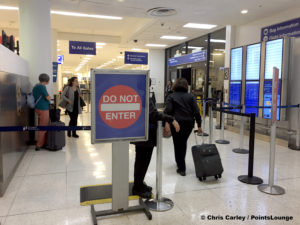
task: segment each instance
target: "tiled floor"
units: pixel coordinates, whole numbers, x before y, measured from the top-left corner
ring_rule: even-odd
[[[225,171],[221,180],[209,179],[202,184],[195,176],[194,167],[190,149],[187,154],[187,177],[177,176],[174,159],[172,139],[163,139],[163,195],[173,200],[175,205],[171,211],[158,213],[153,212],[153,221],[148,221],[143,213],[133,213],[115,217],[111,217],[99,220],[99,224],[117,224],[128,225],[153,224],[157,225],[208,224],[218,225],[227,224],[300,224],[300,152],[290,150],[286,147],[277,145],[275,179],[275,183],[286,189],[286,194],[281,196],[272,196],[264,194],[258,191],[256,186],[242,184],[236,179],[240,175],[247,174],[248,155],[233,154],[232,149],[238,147],[239,135],[226,130],[225,137],[232,142],[228,145],[218,145]],[[103,184],[111,182],[111,144],[103,144],[91,145],[89,131],[79,132],[80,140],[68,138],[66,147],[63,151],[55,152],[40,151],[36,153],[32,148],[27,152],[4,196],[0,200],[0,223],[6,225],[92,225],[90,213],[90,207],[81,207],[79,201],[79,187],[83,185]],[[256,140],[255,147],[255,167],[254,174],[262,178],[267,182],[268,177],[269,143],[261,140]],[[293,220],[288,222],[282,221],[246,220],[248,221],[225,220],[225,215],[238,216],[271,216],[294,216]],[[148,184],[155,186],[156,166],[155,153],[153,157],[146,179]],[[134,146],[130,146],[130,181],[133,177]],[[89,117],[86,113],[80,120],[80,124],[86,125],[90,123]],[[212,215],[223,220],[203,220],[202,216]],[[188,150],[196,143],[192,135],[188,144]],[[214,139],[219,139],[219,129],[214,132]],[[249,139],[245,137],[245,145]],[[109,205],[99,207],[109,207]]]

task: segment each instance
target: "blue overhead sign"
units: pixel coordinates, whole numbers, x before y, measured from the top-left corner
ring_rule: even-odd
[[[58,55],[58,64],[64,64],[64,55]]]
[[[132,141],[141,140],[146,140],[148,133],[148,103],[149,97],[148,88],[148,71],[142,72],[119,72],[104,70],[95,70],[92,77],[93,81],[93,87],[92,108],[93,106],[92,115],[93,120],[92,125],[92,142],[99,141],[107,141],[111,142],[123,140],[128,140]]]
[[[206,61],[207,59],[207,51],[205,50],[201,50],[203,51],[196,52],[189,54],[177,57],[170,58],[168,61],[168,66],[176,66],[186,64],[199,62]]]
[[[277,24],[262,28],[261,31],[261,41],[267,41],[281,38],[285,36],[292,37],[300,37],[300,18],[298,18],[291,20],[287,21]]]
[[[125,64],[138,64],[147,65],[148,63],[148,53],[142,52],[127,52],[126,50],[124,60],[125,60]]]
[[[53,83],[55,83],[57,79],[58,69],[58,62],[53,62]]]
[[[96,43],[94,42],[89,42],[73,41],[69,41],[69,53],[72,54],[90,55],[96,55]]]

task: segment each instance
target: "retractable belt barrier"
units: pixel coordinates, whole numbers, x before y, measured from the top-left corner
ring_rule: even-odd
[[[255,114],[253,113],[250,114],[235,112],[223,110],[220,108],[215,108],[216,111],[221,111],[219,112],[235,115],[245,117],[250,117],[250,129],[249,148],[248,168],[248,175],[242,175],[238,177],[238,180],[244,183],[256,185],[264,183],[263,182],[263,180],[261,178],[253,176],[254,162],[254,153],[255,133]]]
[[[91,126],[2,126],[4,127],[0,127],[0,132],[16,132],[21,131],[19,132],[26,131],[68,131],[87,130],[91,130]]]

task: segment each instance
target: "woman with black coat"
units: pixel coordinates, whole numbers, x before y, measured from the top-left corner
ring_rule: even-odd
[[[149,136],[148,141],[142,142],[138,142],[134,143],[135,145],[135,149],[136,153],[134,169],[134,185],[132,191],[133,195],[138,195],[143,198],[147,198],[148,199],[152,197],[152,187],[148,186],[144,183],[144,178],[151,160],[153,149],[156,145],[157,139],[157,122],[160,121],[166,122],[170,127],[169,123],[173,125],[174,132],[179,132],[180,128],[178,123],[172,116],[162,113],[158,112],[156,107],[153,101],[150,97],[149,104]]]
[[[174,117],[178,122],[180,126],[180,132],[177,132],[171,127],[175,153],[175,158],[178,168],[176,172],[185,177],[186,173],[186,168],[185,159],[187,147],[187,141],[193,129],[194,129],[195,121],[196,120],[198,127],[198,133],[202,133],[201,124],[201,118],[200,111],[197,104],[196,98],[192,94],[188,93],[188,83],[186,79],[180,77],[175,83],[173,89],[174,93],[168,96],[166,104],[165,113]]]

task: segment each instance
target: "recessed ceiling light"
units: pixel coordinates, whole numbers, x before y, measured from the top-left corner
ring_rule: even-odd
[[[146,44],[147,47],[165,47],[168,45],[162,44]]]
[[[218,25],[206,24],[190,23],[185,24],[183,27],[188,28],[203,29],[211,29],[216,27]]]
[[[0,10],[18,10],[18,7],[6,6],[0,6]]]
[[[245,9],[240,12],[243,14],[247,14],[249,12],[247,11],[249,10]]]
[[[226,40],[218,39],[210,39],[210,42],[219,43],[226,43]],[[205,40],[206,42],[208,41],[206,40]]]
[[[72,12],[60,11],[51,10],[51,14],[62,15],[66,16],[83,17],[93,18],[102,19],[118,20],[122,20],[124,18],[120,17],[113,16],[101,15],[97,15],[81,13]]]
[[[190,46],[187,47],[190,49],[203,49],[204,47]]]
[[[130,50],[135,51],[141,51],[141,49],[137,48],[133,48]]]
[[[166,35],[159,37],[162,39],[179,40],[182,40],[187,38],[188,37],[180,36],[171,36]]]

